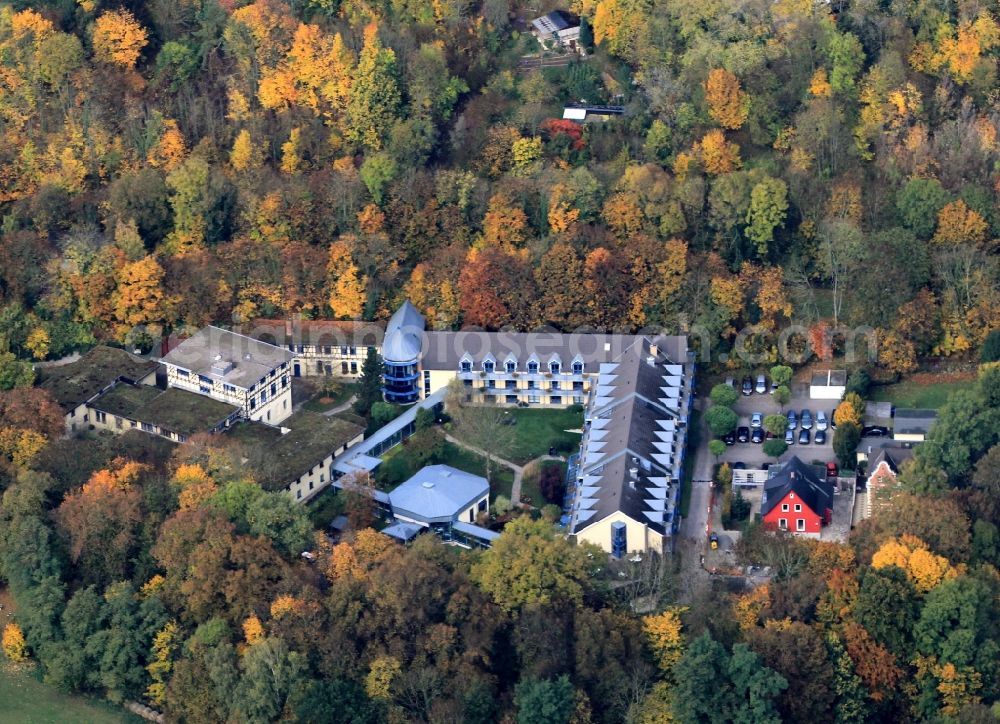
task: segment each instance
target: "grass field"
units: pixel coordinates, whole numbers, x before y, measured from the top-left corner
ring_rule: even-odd
[[[304,405],[304,409],[314,412],[324,412],[337,406],[348,400],[358,390],[358,383],[336,383],[335,387],[326,393],[322,392],[318,392]]]
[[[0,666],[0,720],[5,724],[63,724],[67,722],[85,722],[89,724],[123,724],[141,720],[123,711],[117,711],[102,702],[62,693],[35,680],[29,673]]]
[[[528,409],[513,409],[509,412],[518,420],[515,429],[515,439],[506,452],[507,458],[516,464],[521,465],[540,456],[548,454],[549,448],[554,447],[558,453],[568,454],[578,450],[582,436],[578,433],[570,433],[565,430],[580,430],[583,425],[583,413],[578,409]]]
[[[950,395],[957,391],[971,388],[976,384],[974,380],[924,384],[911,381],[904,381],[896,384],[873,387],[870,392],[871,399],[875,401],[891,401],[895,407],[937,409],[944,405]]]

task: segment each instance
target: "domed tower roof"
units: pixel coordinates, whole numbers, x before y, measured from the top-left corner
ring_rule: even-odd
[[[423,341],[423,334],[425,330],[425,318],[410,301],[405,301],[389,320],[386,329],[382,352],[383,359],[390,363],[413,363],[420,357]]]

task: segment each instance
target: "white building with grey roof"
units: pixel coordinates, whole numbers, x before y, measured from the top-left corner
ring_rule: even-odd
[[[277,425],[292,414],[292,406],[289,363],[295,357],[290,351],[256,339],[209,325],[173,348],[161,361],[165,369],[168,386],[200,394],[240,408],[246,419]]]
[[[602,363],[590,391],[575,489],[569,514],[569,528],[578,540],[594,543],[619,558],[636,551],[667,551],[678,528],[681,482],[691,405],[693,376],[685,347],[678,347],[677,338],[655,339],[637,336],[615,359]]]

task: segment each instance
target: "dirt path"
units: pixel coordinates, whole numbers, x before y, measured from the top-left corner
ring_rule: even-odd
[[[349,410],[357,399],[357,395],[353,395],[344,402],[330,409],[323,412],[322,414],[326,416],[332,416],[345,411]]]

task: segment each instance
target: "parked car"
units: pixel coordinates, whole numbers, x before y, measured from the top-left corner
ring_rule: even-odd
[[[725,379],[725,384],[735,389],[735,385],[734,378],[730,376]]]
[[[748,427],[744,426],[739,426],[736,433],[737,437],[737,441],[741,443],[745,443],[749,441],[750,431]]]
[[[757,378],[755,391],[759,394],[763,394],[767,392],[767,385],[765,375],[761,374]]]
[[[826,465],[826,475],[829,477],[834,477],[838,476],[839,472],[838,468],[837,463],[833,462],[828,462]]]
[[[762,423],[763,417],[762,413],[758,412],[754,412],[751,416],[750,425],[753,428],[758,428],[762,427]]]
[[[795,438],[795,434],[793,429],[787,429],[785,433],[785,437],[784,439],[786,444],[790,445],[794,444]]]
[[[751,436],[751,442],[757,444],[763,443],[764,437],[764,432],[762,428],[753,428]]]
[[[828,427],[828,421],[827,416],[825,411],[819,410],[816,416],[816,427],[818,431],[825,431]]]
[[[810,433],[808,429],[803,428],[800,432],[798,439],[798,443],[802,445],[808,445],[810,442]]]
[[[800,414],[800,424],[803,430],[810,430],[813,425],[813,420],[810,411],[807,409],[803,409]]]
[[[798,424],[797,414],[792,410],[787,412],[788,430],[794,430],[797,428]]]
[[[736,435],[735,431],[731,431],[722,437],[724,443],[728,446],[735,444],[736,440]]]
[[[889,431],[888,427],[875,425],[873,426],[867,426],[862,429],[862,437],[881,437],[889,435]]]
[[[741,470],[746,469],[746,467],[745,463],[738,461],[733,463],[732,462],[731,469],[734,470]]]
[[[814,436],[814,443],[818,445],[826,445],[826,438],[827,434],[825,430],[818,429]]]
[[[719,538],[717,533],[713,532],[710,536],[710,545],[713,550],[717,549],[719,544]]]
[[[747,396],[751,395],[753,390],[753,385],[752,380],[749,376],[745,376],[742,382],[742,394]]]

